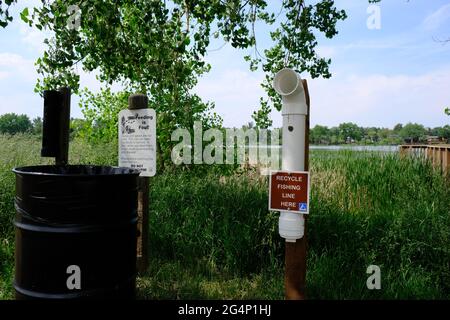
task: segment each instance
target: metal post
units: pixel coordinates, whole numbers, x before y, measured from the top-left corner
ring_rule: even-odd
[[[142,273],[146,271],[148,267],[148,245],[149,211],[149,184],[150,180],[149,177],[139,177],[138,196],[138,224],[137,253],[137,268],[138,272]],[[128,102],[128,110],[146,109],[148,108],[148,96],[141,94],[130,95]]]
[[[57,91],[53,90],[44,91],[44,104],[43,127],[42,147],[41,154],[44,157],[54,157],[56,165],[68,165],[69,138],[71,91],[69,88],[62,88]]]
[[[61,88],[57,91],[59,91],[61,95],[61,103],[60,120],[59,118],[60,123],[59,148],[60,152],[55,159],[56,165],[68,165],[69,142],[70,120],[71,91],[70,88]]]

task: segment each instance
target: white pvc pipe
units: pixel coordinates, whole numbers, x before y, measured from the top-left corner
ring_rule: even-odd
[[[273,82],[273,86],[276,92],[282,96],[282,113],[283,119],[282,142],[282,170],[293,171],[305,171],[305,148],[306,118],[308,111],[306,100],[305,93],[300,75],[292,69],[285,68],[281,70],[276,74]],[[304,236],[304,218],[303,214],[288,212],[290,211],[281,211],[279,221],[279,232],[281,237],[285,238],[287,242],[295,242]]]

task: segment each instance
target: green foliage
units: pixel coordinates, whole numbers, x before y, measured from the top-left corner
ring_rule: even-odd
[[[314,144],[323,144],[327,142],[330,136],[330,130],[328,127],[324,126],[317,125],[312,129],[310,131],[310,142]]]
[[[194,121],[203,120],[206,127],[221,125],[221,119],[212,111],[214,104],[203,102],[199,96],[191,93],[200,75],[209,70],[209,66],[203,60],[210,37],[210,25],[214,19],[224,19],[230,7],[219,2],[209,7],[209,2],[177,1],[108,1],[88,0],[83,2],[58,0],[51,3],[44,2],[40,8],[35,8],[29,19],[30,25],[41,26],[54,31],[56,37],[46,41],[48,49],[37,62],[39,72],[45,78],[35,86],[37,91],[63,86],[68,86],[78,92],[79,78],[74,69],[80,62],[86,71],[98,71],[100,80],[105,84],[120,83],[125,87],[123,92],[113,94],[108,87],[98,94],[89,93],[86,89],[81,91],[83,98],[81,104],[87,122],[81,134],[93,141],[111,141],[117,139],[116,116],[120,110],[126,108],[126,98],[129,93],[140,92],[148,95],[150,107],[154,108],[158,115],[158,146],[161,165],[166,164],[170,158],[171,143],[170,136],[173,130],[179,127],[192,128]],[[240,34],[229,41],[235,44],[245,44],[237,38],[246,36],[239,31],[241,21],[235,21],[231,25],[223,26],[223,32]],[[68,13],[69,5],[79,4],[81,21],[78,30],[74,21],[78,16],[72,12]]]
[[[395,125],[393,131],[397,134],[399,134],[403,127],[403,125],[399,123],[400,124]]]
[[[445,111],[446,114],[449,115],[450,115],[450,108],[446,108]]]
[[[9,12],[10,6],[18,1],[16,0],[0,0],[0,27],[4,28],[5,27],[9,24],[8,23],[12,21],[13,19]]]
[[[33,126],[30,120],[27,115],[18,115],[14,113],[8,113],[0,116],[0,133],[5,134],[12,134],[23,133],[31,131]]]
[[[431,135],[433,136],[437,136],[437,137],[450,140],[450,125],[447,125],[443,127],[437,127],[430,130]]]
[[[266,100],[266,105],[261,104],[261,108],[265,108],[263,115],[269,114],[267,105],[273,106],[277,111],[281,110],[281,98],[272,87],[273,78],[276,73],[283,68],[292,68],[299,72],[308,72],[313,79],[321,76],[325,78],[330,78],[331,74],[329,70],[331,59],[321,57],[316,54],[316,48],[318,44],[316,34],[321,33],[327,38],[332,38],[338,34],[337,28],[337,22],[341,20],[345,20],[347,16],[344,10],[338,10],[334,5],[334,0],[325,0],[319,1],[314,4],[307,5],[306,1],[288,0],[282,0],[282,10],[286,10],[285,19],[276,30],[270,33],[274,46],[264,52],[264,58],[259,55],[257,50],[254,58],[247,57],[251,62],[251,69],[256,70],[258,65],[262,64],[262,69],[266,74],[262,86],[266,91],[268,95],[268,100]],[[257,123],[259,125],[258,121],[266,121],[259,117]]]
[[[418,124],[408,124],[404,126],[398,123],[393,129],[372,127],[360,127],[354,124],[348,123],[344,123],[336,127],[329,128],[325,126],[317,125],[310,130],[310,142],[313,144],[333,144],[354,143],[363,144],[392,145],[401,144],[407,141],[424,141],[426,136],[433,136],[437,137],[442,141],[450,140],[450,125],[446,125],[442,127],[428,128]]]
[[[360,141],[362,137],[363,134],[361,128],[356,125],[357,124],[351,123],[341,123],[338,128],[340,133],[340,139],[347,142],[348,141]]]
[[[128,105],[128,97],[131,93],[125,92],[112,93],[110,88],[103,89],[97,94],[91,92],[87,89],[83,90],[81,95],[80,106],[82,112],[84,116],[85,121],[72,122],[72,127],[77,128],[78,135],[94,143],[111,142],[118,139],[118,113],[122,110],[126,109]]]
[[[90,131],[86,127],[88,126],[87,122],[85,119],[71,118],[70,123],[70,135],[71,139],[73,139],[77,137],[86,137],[86,131]],[[88,139],[89,141],[89,136]]]
[[[41,117],[38,117],[32,120],[32,130],[33,134],[40,135],[42,134],[43,126],[43,121]]]
[[[257,127],[263,129],[267,129],[272,126],[273,121],[270,118],[271,108],[268,101],[263,99],[264,98],[260,98],[260,109],[253,112],[252,118],[255,120]]]
[[[423,125],[413,123],[409,123],[404,126],[400,132],[400,136],[404,139],[411,139],[414,141],[418,141],[422,139],[427,133],[427,132]]]
[[[353,143],[364,144],[371,144],[388,145],[401,144],[402,142],[397,131],[384,128],[369,127],[365,128],[352,123],[344,123],[336,127],[329,128],[325,126],[316,125],[315,127],[310,130],[310,142],[313,144],[326,144],[324,145],[335,144]]]
[[[330,39],[337,34],[336,23],[346,18],[345,11],[335,9],[333,0],[322,0],[317,3],[308,5],[303,1],[283,0],[281,5],[284,16],[280,17],[267,9],[267,0],[244,1],[240,0],[222,1],[140,0],[100,1],[96,0],[76,1],[57,0],[52,2],[42,1],[42,7],[22,12],[22,19],[40,29],[46,28],[54,32],[55,37],[46,41],[49,47],[37,63],[39,73],[43,75],[43,81],[37,84],[36,90],[50,89],[60,86],[69,86],[77,93],[79,81],[75,68],[80,62],[86,71],[98,70],[101,81],[110,84],[121,81],[129,92],[138,91],[149,94],[154,101],[169,106],[168,118],[176,111],[186,115],[183,105],[190,100],[188,92],[196,85],[198,77],[209,70],[204,58],[211,36],[221,36],[234,47],[241,49],[255,47],[256,56],[247,58],[253,71],[261,67],[267,75],[263,86],[268,91],[270,99],[261,104],[263,109],[254,115],[259,127],[263,128],[272,124],[268,118],[272,104],[280,110],[279,98],[271,88],[270,83],[274,73],[283,67],[292,67],[301,72],[306,71],[314,78],[319,76],[330,77],[328,67],[331,61],[317,56],[315,50],[317,45],[316,32],[320,32]],[[285,21],[271,35],[275,46],[265,52],[266,59],[263,64],[256,45],[255,23],[273,25],[278,19]],[[68,10],[71,5],[78,5],[79,13]]]

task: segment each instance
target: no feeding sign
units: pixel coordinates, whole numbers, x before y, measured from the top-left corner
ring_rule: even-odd
[[[119,113],[119,166],[141,170],[141,177],[150,177],[156,175],[156,112],[152,109],[138,109],[136,110],[124,110]]]

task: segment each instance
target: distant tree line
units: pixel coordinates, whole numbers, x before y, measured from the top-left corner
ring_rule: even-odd
[[[42,121],[40,117],[36,118],[32,122],[27,115],[21,114],[23,115],[18,115],[14,113],[8,113],[0,116],[0,133],[5,134],[30,133],[39,133],[42,129]]]
[[[448,142],[450,138],[450,124],[442,127],[427,128],[422,125],[414,123],[409,123],[405,125],[401,124],[397,124],[393,129],[373,127],[361,127],[353,123],[343,123],[338,126],[329,128],[325,126],[317,125],[310,130],[310,142],[313,144],[333,145],[338,144],[369,144],[392,145],[407,143],[419,143],[431,141],[435,141]]]
[[[442,127],[427,128],[422,125],[414,123],[409,123],[405,125],[397,124],[393,129],[373,127],[361,127],[353,123],[343,123],[338,126],[332,127],[317,125],[310,130],[310,143],[320,145],[357,144],[367,144],[392,145],[401,144],[406,142],[420,143],[429,140],[445,142],[450,142],[450,124]],[[42,134],[43,121],[41,117],[37,117],[32,120],[26,115],[20,115],[13,113],[8,113],[0,116],[0,134],[14,134],[21,133]],[[88,124],[93,129],[104,126],[96,123],[91,124],[87,120],[71,118],[71,136],[83,135],[84,129]],[[242,127],[247,129],[255,127],[252,121]]]
[[[9,113],[0,115],[0,134],[8,134],[12,135],[16,134],[25,133],[38,135],[42,134],[43,126],[43,120],[41,117],[37,117],[31,120],[27,115],[23,114],[19,115],[14,113]],[[71,136],[76,136],[81,129],[85,122],[85,120],[72,118],[70,130]]]

